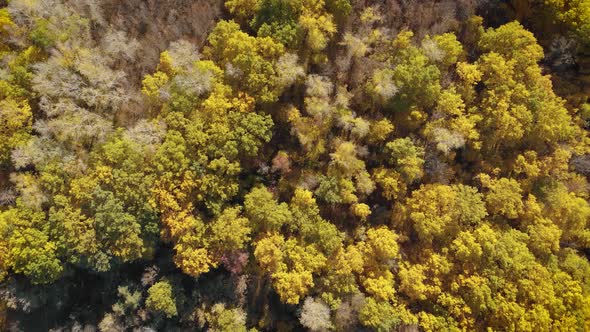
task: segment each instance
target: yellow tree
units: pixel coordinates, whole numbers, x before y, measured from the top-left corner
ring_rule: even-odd
[[[228,82],[256,98],[257,102],[273,102],[277,100],[282,91],[279,82],[276,64],[278,59],[284,52],[284,48],[282,44],[276,42],[271,38],[252,37],[241,31],[238,25],[232,21],[220,21],[208,36],[209,47],[205,53],[210,55],[213,61],[224,67],[230,66],[235,72],[236,78]]]
[[[314,274],[318,273],[326,264],[326,257],[319,252],[314,245],[301,245],[293,238],[286,239],[281,235],[274,233],[269,233],[255,243],[254,255],[263,273],[270,275],[275,290],[279,295],[282,301],[289,304],[295,304],[299,303],[302,297],[305,297],[314,285]]]
[[[462,185],[456,185],[452,186],[437,184],[422,185],[421,188],[413,192],[411,197],[406,202],[407,215],[419,237],[425,244],[438,243],[436,244],[449,243],[459,231],[476,225],[488,215],[483,200],[483,195],[477,192],[475,188]]]

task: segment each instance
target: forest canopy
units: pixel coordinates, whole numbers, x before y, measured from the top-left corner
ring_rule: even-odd
[[[360,0],[228,0],[223,2],[196,0],[194,5],[217,14],[201,35],[178,27],[193,13],[177,1],[117,3],[109,0],[0,0],[0,331],[577,331],[590,331],[590,0],[472,1],[391,1],[386,4]]]

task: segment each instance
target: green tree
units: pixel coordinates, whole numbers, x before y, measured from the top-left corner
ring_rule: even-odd
[[[318,245],[324,255],[329,256],[341,247],[344,235],[334,224],[322,218],[316,200],[313,196],[312,192],[304,189],[297,188],[289,204],[290,209],[293,217],[293,223],[290,228],[298,232],[305,243]]]
[[[590,3],[586,0],[575,0],[571,1],[555,0],[547,0],[542,2],[545,7],[553,14],[557,21],[564,24],[574,31],[575,33],[579,35],[584,42],[588,43],[590,40],[588,37],[590,34]]]
[[[546,205],[544,211],[544,215],[555,223],[562,232],[562,241],[572,242],[582,247],[586,248],[590,246],[590,229],[589,231],[590,206],[586,200],[578,196],[574,193],[568,191],[566,187],[562,185],[558,185],[552,188],[547,188],[546,193]]]
[[[482,72],[482,81],[485,87],[482,94],[479,108],[484,119],[479,126],[484,139],[485,152],[493,155],[505,148],[518,147],[524,143],[539,150],[547,145],[554,146],[560,142],[570,141],[576,133],[563,100],[554,94],[548,77],[542,75],[537,62],[543,58],[543,51],[532,33],[526,30],[516,21],[494,29],[488,29],[483,33],[479,42],[479,47],[484,53],[477,62],[478,69]]]
[[[209,52],[213,60],[223,67],[230,65],[244,78],[228,82],[240,87],[263,103],[276,101],[281,92],[281,87],[278,83],[278,73],[276,69],[277,60],[285,52],[282,44],[275,42],[272,38],[253,37],[241,31],[238,25],[232,21],[220,21],[209,35],[208,40],[210,45]]]
[[[286,203],[278,203],[271,192],[270,193],[266,187],[257,187],[245,196],[244,207],[245,205],[245,213],[251,223],[252,227],[256,233],[271,231],[279,231],[283,225],[290,225],[293,221],[293,216]]]
[[[0,215],[0,231],[2,232],[3,246],[7,249],[3,263],[5,267],[9,267],[16,273],[21,273],[28,277],[35,284],[43,284],[50,283],[59,278],[64,269],[58,255],[56,242],[52,241],[47,233],[47,227],[44,225],[45,217],[44,213],[28,209],[22,206],[1,212]]]
[[[206,322],[209,330],[217,332],[247,332],[246,323],[246,314],[239,308],[228,308],[224,303],[217,303],[209,309],[204,308],[198,309],[197,313],[201,327],[204,327]]]
[[[0,122],[1,126],[0,137],[0,163],[5,164],[10,161],[10,154],[12,150],[21,145],[25,144],[30,136],[32,129],[32,114],[31,109],[27,101],[18,102],[11,99],[5,99],[0,101]]]
[[[249,220],[241,215],[241,209],[237,207],[225,209],[210,225],[210,230],[211,234],[208,238],[211,248],[217,253],[236,251],[244,248],[250,239],[250,234],[251,230],[249,224]]]
[[[504,217],[508,219],[517,219],[522,212],[523,212],[524,206],[522,199],[522,190],[519,184],[516,180],[507,178],[493,179],[486,175],[481,175],[480,177],[483,186],[490,189],[485,196],[486,205],[488,210],[492,215],[496,215]]]
[[[274,234],[268,234],[257,242],[256,241],[254,254],[260,267],[263,272],[270,275],[272,280],[273,286],[283,302],[290,304],[295,304],[299,303],[301,298],[308,294],[310,290],[314,285],[314,274],[320,271],[326,265],[326,257],[319,252],[314,245],[299,245],[296,240],[291,238],[285,239],[282,235]]]
[[[165,315],[169,318],[173,317],[177,315],[177,308],[173,294],[172,286],[169,281],[160,281],[151,286],[148,290],[148,296],[146,300],[146,308],[151,311],[155,313],[160,313]]]
[[[420,108],[427,108],[433,106],[439,96],[441,88],[439,80],[440,78],[440,71],[435,65],[431,64],[429,59],[420,48],[412,45],[412,41],[413,33],[409,31],[404,31],[397,36],[393,43],[394,51],[392,55],[393,67],[390,72],[393,83],[400,89],[395,97],[407,108],[414,105]]]
[[[397,314],[396,309],[389,303],[385,301],[377,301],[372,298],[368,298],[366,301],[359,314],[360,321],[363,325],[376,330],[377,331],[389,331],[399,325],[401,321]]]
[[[424,155],[424,149],[421,147],[414,144],[409,137],[397,139],[386,144],[387,159],[390,164],[395,167],[398,172],[403,175],[408,184],[420,179],[423,175]]]

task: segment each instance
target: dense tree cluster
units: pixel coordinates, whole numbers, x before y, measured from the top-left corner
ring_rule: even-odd
[[[0,330],[35,329],[26,323],[42,306],[56,308],[55,319],[44,328],[56,331],[116,331],[189,330],[238,331],[306,329],[320,331],[420,329],[426,331],[590,331],[590,177],[589,96],[559,95],[544,63],[547,51],[519,20],[489,27],[481,16],[468,16],[442,33],[422,34],[388,29],[380,7],[347,0],[229,0],[224,4],[231,16],[216,23],[202,49],[187,40],[174,41],[160,56],[157,66],[135,87],[124,67],[137,59],[138,42],[102,22],[96,2],[49,0],[10,0],[0,15]],[[539,1],[542,13],[584,45],[590,35],[590,1]]]

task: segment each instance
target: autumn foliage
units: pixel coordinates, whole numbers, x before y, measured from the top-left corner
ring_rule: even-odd
[[[189,40],[173,41],[142,79],[134,84],[127,64],[139,61],[137,42],[122,31],[100,32],[108,26],[97,13],[103,9],[69,1],[10,1],[0,14],[0,331],[44,305],[63,311],[46,329],[72,330],[83,325],[105,331],[191,330],[236,331],[307,329],[311,330],[536,331],[590,331],[590,240],[588,96],[562,95],[544,62],[546,51],[533,32],[516,20],[490,28],[481,16],[467,15],[441,33],[388,29],[379,8],[349,0],[229,0],[224,4],[230,16],[216,23],[201,50]],[[584,46],[590,33],[590,1],[539,1],[542,13]],[[101,293],[71,300],[79,293]],[[58,307],[61,292],[68,296]]]

